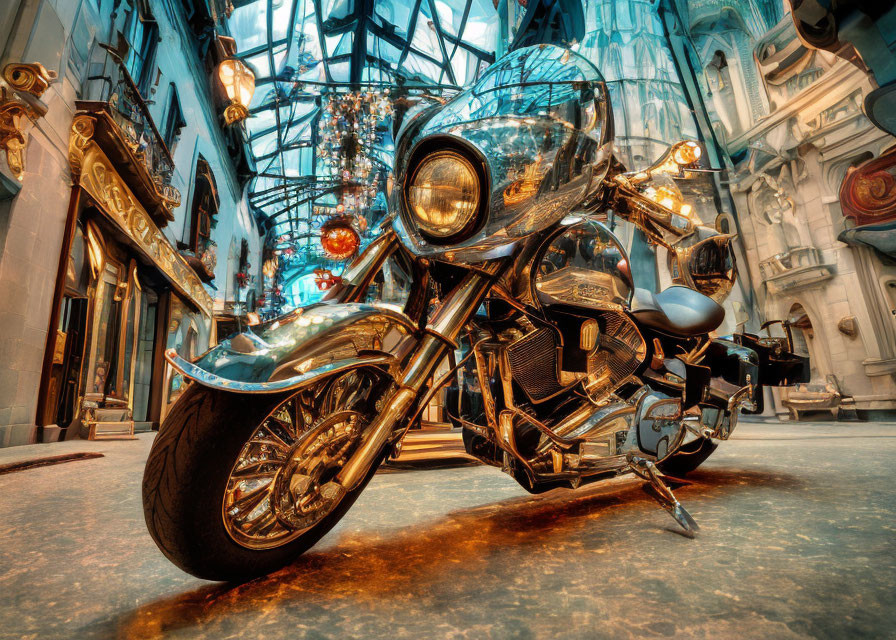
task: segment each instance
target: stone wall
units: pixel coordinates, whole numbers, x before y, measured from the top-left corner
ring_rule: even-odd
[[[896,358],[894,302],[887,283],[896,280],[896,268],[879,257],[873,250],[848,246],[836,238],[848,226],[840,205],[839,193],[848,169],[878,156],[896,141],[867,120],[862,110],[864,98],[877,87],[871,74],[835,55],[805,47],[798,38],[789,14],[775,26],[758,36],[745,30],[739,38],[751,38],[754,44],[748,55],[729,50],[741,69],[752,64],[761,80],[759,87],[738,83],[728,87],[736,103],[747,103],[748,97],[737,93],[760,90],[768,112],[755,114],[738,129],[723,126],[731,118],[712,116],[727,153],[729,179],[747,259],[740,269],[748,269],[754,285],[759,316],[764,320],[785,319],[795,322],[796,344],[812,358],[812,382],[793,389],[774,390],[777,414],[805,415],[814,410],[859,412],[860,416],[874,417],[876,411],[896,409]],[[714,44],[697,49],[707,55],[718,43],[718,37],[696,33],[697,43],[715,37]],[[711,99],[712,85],[701,85],[710,112],[721,102]]]
[[[25,172],[19,189],[0,193],[0,402],[0,447],[35,441],[36,402],[63,233],[71,192],[71,179],[68,162],[68,142],[75,101],[84,97],[89,62],[98,56],[98,43],[112,42],[134,0],[120,2],[113,17],[111,2],[52,0],[6,0],[0,10],[0,68],[11,62],[39,62],[60,76],[42,97],[49,111],[30,128],[25,159]],[[210,99],[209,83],[183,20],[179,3],[168,0],[151,3],[160,34],[155,65],[159,68],[152,85],[150,112],[159,127],[167,114],[170,86],[176,86],[187,125],[173,153],[176,167],[173,184],[182,194],[181,205],[174,211],[175,219],[164,230],[172,244],[184,239],[196,163],[200,153],[209,161],[220,191],[220,213],[213,239],[224,248],[215,271],[219,291],[209,290],[212,295],[223,300],[224,286],[239,266],[224,259],[231,238],[247,239],[254,273],[260,271],[261,240],[254,220],[248,211],[242,190],[219,128],[218,115]]]

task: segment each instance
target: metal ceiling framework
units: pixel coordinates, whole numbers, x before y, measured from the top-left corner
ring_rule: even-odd
[[[263,224],[276,236],[291,235],[293,239],[313,236],[312,204],[337,193],[347,185],[317,161],[316,149],[320,120],[329,94],[353,90],[390,90],[396,94],[417,91],[438,92],[455,90],[472,82],[483,68],[494,61],[499,21],[493,0],[237,0],[226,27],[236,41],[238,56],[256,70],[256,91],[246,123],[246,146],[257,173],[250,183],[249,202]],[[384,170],[391,165],[392,140],[385,131],[368,156]]]

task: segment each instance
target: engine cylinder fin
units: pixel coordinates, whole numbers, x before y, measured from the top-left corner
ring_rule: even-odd
[[[563,390],[558,378],[558,345],[554,335],[548,328],[540,328],[526,335],[507,347],[507,356],[513,378],[532,402],[539,402],[552,397]]]

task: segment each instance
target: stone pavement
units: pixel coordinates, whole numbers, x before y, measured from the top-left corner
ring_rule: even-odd
[[[703,528],[694,541],[676,533],[673,520],[640,490],[641,482],[629,478],[531,497],[498,470],[483,467],[380,473],[339,526],[290,568],[238,587],[199,581],[179,571],[158,552],[144,528],[139,484],[152,436],[117,442],[68,442],[0,450],[0,465],[23,457],[98,450],[106,457],[0,475],[0,638],[458,638],[896,638],[896,493],[893,489],[896,424],[743,424],[677,494]]]

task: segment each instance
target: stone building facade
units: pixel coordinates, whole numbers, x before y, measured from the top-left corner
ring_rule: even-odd
[[[873,74],[856,61],[807,45],[801,40],[787,6],[779,17],[760,2],[679,2],[678,26],[698,64],[693,64],[697,102],[705,106],[715,138],[724,152],[728,186],[736,207],[736,225],[746,255],[739,268],[752,280],[759,319],[790,321],[796,347],[812,357],[812,381],[807,385],[773,392],[778,415],[805,416],[817,410],[874,419],[896,408],[896,261],[874,247],[838,240],[855,224],[842,205],[847,174],[883,156],[896,140],[869,120],[863,110],[866,97],[878,88]],[[884,212],[892,195],[892,179],[881,175],[879,184],[872,186]],[[892,161],[880,171],[892,173]]]
[[[50,440],[85,429],[85,420],[138,423],[146,428],[159,421],[178,387],[160,354],[168,347],[200,352],[214,339],[215,320],[229,300],[246,296],[260,279],[262,237],[244,199],[237,135],[222,125],[214,81],[198,52],[204,18],[199,9],[187,16],[187,2],[132,0],[10,0],[0,4],[0,68],[4,73],[0,112],[0,363],[0,446]],[[44,91],[28,82],[28,69],[50,82]],[[124,355],[131,368],[124,371],[113,354]],[[105,289],[114,320],[101,306]],[[113,351],[102,356],[103,337]],[[235,274],[248,270],[248,289],[245,280]]]

